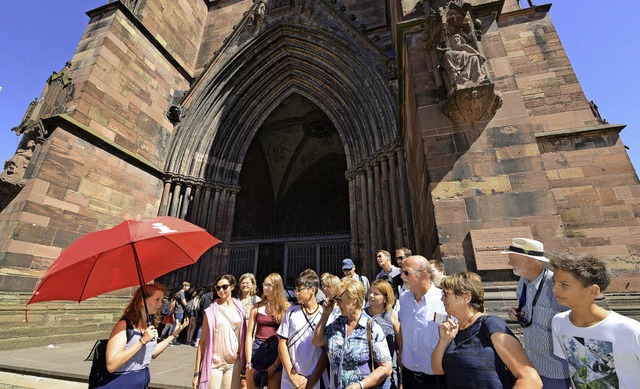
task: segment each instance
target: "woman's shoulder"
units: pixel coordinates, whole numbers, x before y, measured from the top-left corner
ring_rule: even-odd
[[[505,333],[513,335],[511,330],[505,321],[501,318],[497,316],[491,315],[484,315],[479,318],[482,320],[482,324],[486,327],[487,331],[491,334],[498,332],[501,333]]]

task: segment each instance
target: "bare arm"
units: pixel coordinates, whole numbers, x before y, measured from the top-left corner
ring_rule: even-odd
[[[160,355],[168,346],[172,341],[178,337],[181,331],[189,325],[190,319],[185,317],[182,324],[178,326],[174,329],[173,333],[169,335],[166,339],[156,345],[152,354],[152,358],[154,359]]]
[[[286,372],[282,374],[287,374],[292,382],[296,388],[298,388],[306,384],[307,380],[304,376],[293,371],[293,367],[288,349],[287,339],[281,337],[278,344],[279,356],[282,363],[284,372]]]
[[[146,346],[140,342],[137,342],[129,347],[128,349],[124,349],[127,343],[126,328],[126,323],[124,320],[120,320],[113,328],[108,341],[106,351],[106,366],[108,371],[112,373],[128,361],[141,349]],[[157,334],[157,332],[153,326],[149,326],[145,331],[141,339],[145,344],[152,340]]]
[[[517,339],[510,335],[505,333],[497,333],[491,334],[491,340],[498,355],[516,379],[514,389],[531,388],[542,388],[542,382],[538,374]]]
[[[436,375],[443,375],[444,371],[442,365],[442,359],[444,354],[458,332],[459,326],[458,322],[448,318],[444,323],[440,324],[439,329],[440,338],[432,354],[431,361],[432,369]]]
[[[363,379],[361,381],[365,388],[370,388],[374,387],[384,380],[391,374],[392,370],[392,361],[387,361],[379,364],[379,366],[371,373]],[[360,385],[357,381],[356,383],[351,384],[344,389],[360,389]]]
[[[195,364],[194,377],[192,381],[192,386],[194,389],[198,387],[202,365],[202,358],[204,351],[205,346],[208,342],[209,333],[208,328],[209,330],[207,315],[204,315],[203,321],[202,328],[201,338],[198,345],[196,353],[196,359]]]
[[[323,352],[319,361],[311,376],[307,380],[307,384],[305,388],[312,389],[315,384],[322,378],[322,375],[326,368],[328,364],[328,357],[327,352],[323,350]]]
[[[327,339],[325,335],[325,330],[326,324],[335,304],[334,300],[328,300],[323,303],[323,312],[320,320],[314,331],[312,343],[317,347],[324,347],[328,345]]]
[[[252,356],[253,344],[254,340],[253,338],[254,328],[256,324],[255,320],[258,308],[255,305],[250,312],[247,330],[246,331],[245,346],[245,350],[246,368],[247,374],[252,374],[252,368],[251,364]]]

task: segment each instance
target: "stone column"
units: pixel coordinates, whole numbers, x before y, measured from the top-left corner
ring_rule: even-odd
[[[160,208],[158,214],[160,216],[165,216],[168,214],[169,200],[171,193],[171,180],[167,178],[164,182],[163,195],[162,193]]]
[[[366,173],[361,171],[358,175],[358,179],[360,183],[361,207],[360,205],[359,211],[361,218],[358,224],[359,236],[362,236],[361,242],[362,246],[358,252],[360,258],[367,258],[370,254],[371,240],[371,236],[369,216],[368,187]],[[355,252],[351,254],[355,256]]]
[[[173,188],[171,202],[169,212],[169,216],[177,217],[177,216],[179,212],[179,203],[181,191],[181,187],[182,187],[180,183],[175,183],[174,187]]]
[[[384,215],[382,226],[384,230],[385,242],[384,248],[391,252],[395,243],[393,237],[393,230],[391,208],[389,181],[389,167],[386,156],[382,160],[380,165],[381,175],[382,214]]]
[[[406,164],[404,156],[404,150],[400,148],[397,152],[398,164],[400,176],[400,201],[403,219],[404,238],[403,236],[404,245],[412,250],[416,250],[415,242],[412,218],[410,203],[410,199],[408,187],[408,181],[406,169]]]
[[[368,207],[369,222],[366,227],[369,229],[370,239],[367,257],[361,258],[362,264],[368,264],[371,256],[372,251],[378,246],[377,231],[377,224],[375,208],[375,192],[374,185],[373,170],[368,166],[366,171],[367,177],[367,185]],[[363,273],[366,269],[362,269]]]
[[[384,217],[382,200],[381,181],[381,177],[380,166],[376,163],[373,167],[374,188],[376,229],[377,245],[371,248],[373,252],[385,246],[386,242],[384,236],[384,228],[383,226],[385,218]],[[368,258],[373,270],[375,268],[373,262],[373,258]]]
[[[348,179],[349,197],[349,204],[351,239],[351,256],[355,256],[358,252],[361,245],[360,242],[360,234],[358,230],[358,222],[357,197],[357,190],[358,190],[356,181],[358,177],[354,174],[351,174]]]
[[[180,208],[179,218],[185,220],[189,209],[192,186],[187,184],[183,195],[181,209]]]
[[[389,158],[389,179],[391,202],[391,209],[394,240],[394,247],[390,247],[393,251],[403,245],[402,220],[399,203],[399,193],[400,189],[398,183],[398,175],[396,159],[396,155],[392,154]]]

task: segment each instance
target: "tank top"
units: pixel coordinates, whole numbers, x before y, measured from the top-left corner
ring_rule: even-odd
[[[277,331],[279,327],[279,323],[271,316],[264,314],[258,312],[256,316],[256,331],[255,338],[262,341],[266,342],[270,342],[277,339]]]
[[[213,356],[213,368],[225,364],[231,364],[235,362],[238,356],[239,344],[238,335],[239,337],[239,329],[241,325],[241,318],[234,305],[229,307],[222,303],[218,307],[219,313],[216,318],[214,333],[214,338],[215,344]]]

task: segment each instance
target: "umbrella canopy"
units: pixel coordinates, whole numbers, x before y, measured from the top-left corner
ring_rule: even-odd
[[[94,232],[81,237],[72,243],[49,268],[27,304],[45,301],[62,300],[81,301],[104,293],[131,286],[140,285],[176,269],[195,263],[204,252],[221,241],[202,228],[180,219],[169,217],[158,217],[141,221],[127,220],[111,229]]]

